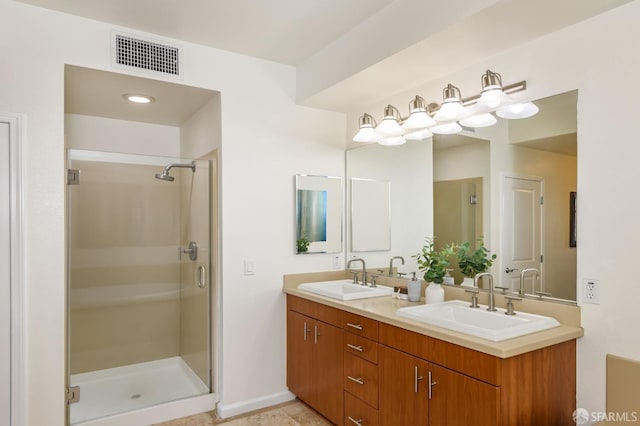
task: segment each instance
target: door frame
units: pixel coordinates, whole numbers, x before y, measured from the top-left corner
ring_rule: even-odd
[[[10,380],[10,426],[24,425],[26,420],[24,407],[25,383],[24,315],[23,218],[23,175],[21,147],[25,138],[25,126],[26,118],[19,114],[0,112],[0,122],[9,124],[9,189],[10,255],[9,263],[10,267],[10,292],[11,296],[10,305]]]

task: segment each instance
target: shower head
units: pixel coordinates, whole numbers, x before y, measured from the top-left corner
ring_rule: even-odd
[[[162,173],[155,174],[155,178],[166,181],[172,182],[175,178],[169,175],[169,170],[174,167],[179,168],[190,168],[194,173],[196,169],[195,161],[190,162],[192,163],[173,163],[166,166]]]
[[[158,179],[167,181],[171,182],[174,181],[175,178],[169,175],[168,171],[166,170],[161,173],[159,173],[155,174],[155,178]]]

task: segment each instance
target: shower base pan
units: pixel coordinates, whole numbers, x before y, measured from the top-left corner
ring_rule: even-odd
[[[70,424],[75,425],[88,421],[195,396],[210,393],[208,388],[180,357],[170,358],[91,372],[72,375],[70,379],[71,386],[80,386],[80,401],[70,405]]]

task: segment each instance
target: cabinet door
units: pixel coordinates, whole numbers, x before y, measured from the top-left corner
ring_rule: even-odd
[[[492,426],[500,425],[500,414],[499,410],[500,396],[500,388],[469,377],[443,367],[432,364],[428,364],[432,383],[429,402],[429,426],[455,426],[459,425]],[[426,376],[425,381],[430,379]]]
[[[428,425],[428,399],[427,388],[428,366],[427,362],[418,358],[379,344],[379,423],[386,426],[395,425]]]
[[[313,355],[314,383],[316,395],[316,409],[329,420],[336,424],[341,425],[343,421],[344,396],[342,379],[343,367],[342,329],[318,321],[314,322],[313,337],[314,348]]]
[[[287,386],[291,392],[310,405],[314,406],[313,379],[312,352],[314,347],[313,334],[313,323],[311,319],[294,311],[287,311]]]

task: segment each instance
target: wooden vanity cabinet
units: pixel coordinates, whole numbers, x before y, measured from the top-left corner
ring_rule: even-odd
[[[339,326],[342,312],[334,308],[288,295],[287,300],[287,385],[290,391],[333,423],[342,426],[344,409],[343,390],[343,367],[342,330]]]
[[[501,358],[294,296],[287,295],[287,385],[292,392],[332,422],[339,425],[384,426],[408,425],[451,426],[505,426],[574,425],[572,415],[576,402],[576,341],[572,340],[507,358]]]
[[[576,381],[575,340],[568,341],[508,358],[500,358],[380,322],[379,334],[380,400],[379,416],[381,425],[400,424],[462,426],[469,425],[506,426],[573,425],[572,413],[575,408]],[[398,415],[409,417],[406,421],[394,423]]]

